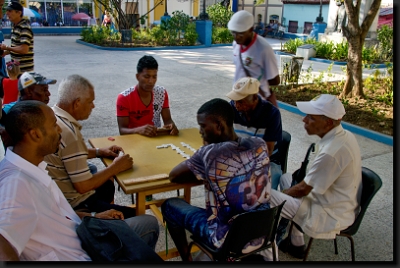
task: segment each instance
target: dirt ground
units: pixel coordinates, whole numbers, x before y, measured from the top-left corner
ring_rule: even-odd
[[[345,107],[346,113],[343,119],[343,121],[365,128],[379,132],[388,135],[393,136],[393,107],[383,102],[378,100],[378,96],[382,96],[385,91],[379,88],[372,91],[365,89],[366,99],[354,98],[349,98],[341,101]],[[323,93],[336,94],[340,87],[336,84],[324,84],[324,92],[315,88],[313,85],[303,85],[291,88],[291,86],[282,86],[274,89],[278,100],[292,105],[296,106],[296,101],[308,101],[318,95]]]

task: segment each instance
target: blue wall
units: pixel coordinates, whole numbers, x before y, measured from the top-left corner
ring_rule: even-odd
[[[32,30],[34,34],[56,34],[54,35],[61,34],[75,34],[80,35],[81,31],[82,31],[82,27],[75,27],[63,26],[61,27],[32,27]],[[11,28],[3,28],[2,31],[2,33],[6,35],[10,35],[11,31]]]
[[[297,33],[303,33],[304,27],[304,22],[310,22],[314,23],[319,14],[320,5],[298,4],[285,4],[283,11],[283,16],[286,20],[285,21],[286,31],[288,31],[289,21],[298,21],[298,28]],[[322,17],[327,24],[328,18],[329,4],[322,4]]]

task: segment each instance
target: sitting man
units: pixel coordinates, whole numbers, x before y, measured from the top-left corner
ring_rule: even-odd
[[[178,250],[183,261],[189,261],[193,259],[189,255],[185,229],[207,242],[210,247],[220,248],[224,242],[224,238],[229,229],[232,217],[245,211],[267,209],[269,208],[270,190],[271,185],[269,173],[269,161],[266,143],[261,138],[255,137],[242,138],[237,136],[233,128],[233,110],[227,101],[220,99],[212,99],[201,106],[197,113],[197,121],[200,127],[200,134],[203,140],[204,146],[197,150],[192,157],[176,166],[169,174],[170,181],[178,183],[199,180],[203,180],[205,184],[206,209],[193,206],[178,198],[167,199],[162,205],[162,211],[163,217],[166,222],[171,236]],[[252,247],[261,246],[261,239],[255,239],[259,244],[247,244]]]
[[[81,76],[77,75],[70,75],[60,83],[58,91],[58,100],[53,110],[56,115],[58,125],[62,131],[62,138],[60,148],[57,153],[49,154],[45,158],[50,177],[55,180],[57,184],[71,205],[75,210],[80,209],[88,209],[95,212],[100,212],[113,208],[124,213],[125,218],[136,216],[135,209],[127,207],[111,204],[114,199],[115,188],[112,177],[123,171],[132,168],[133,161],[129,154],[118,156],[118,152],[123,151],[121,147],[114,145],[107,148],[92,148],[88,149],[80,132],[81,126],[77,121],[87,119],[94,107],[94,100],[95,98],[94,87],[88,80]],[[107,157],[114,158],[113,164],[94,174],[90,170],[86,159],[95,158],[96,157]]]
[[[58,150],[61,139],[61,128],[56,124],[57,120],[51,108],[39,101],[24,101],[16,104],[9,112],[5,125],[7,131],[13,139],[14,147],[9,147],[5,158],[0,164],[0,261],[34,260],[43,261],[87,261],[91,259],[82,248],[76,230],[83,217],[92,214],[81,212],[75,213],[54,181],[47,175],[46,164],[43,160],[45,155],[54,153]],[[153,261],[157,255],[153,252],[158,238],[158,223],[154,216],[144,215],[125,220],[137,237],[136,241],[131,241],[136,245],[141,257],[138,261]],[[121,212],[114,210],[110,210],[96,214],[95,217],[107,219],[111,218],[124,219]]]
[[[32,100],[36,100],[48,104],[50,95],[49,88],[48,84],[54,84],[58,81],[54,79],[47,79],[39,73],[31,72],[25,72],[18,78],[18,88],[20,95],[18,101],[9,103],[5,105],[2,110],[3,118],[0,122],[4,126],[3,121],[6,117],[6,115],[11,108],[19,101]],[[11,145],[11,140],[4,128],[5,127],[0,126],[0,134],[2,138],[5,148]]]
[[[317,145],[315,158],[303,181],[281,192],[272,190],[271,199],[271,206],[276,206],[285,200],[287,200],[282,210],[282,217],[294,220],[310,238],[334,239],[339,232],[352,225],[359,211],[359,204],[361,196],[362,183],[361,178],[361,159],[360,150],[356,138],[351,132],[344,130],[340,123],[342,118],[345,114],[345,110],[340,100],[335,95],[323,94],[308,102],[297,102],[298,109],[307,115],[303,119],[305,129],[309,135],[318,135],[321,139]],[[279,248],[297,258],[304,258],[305,252],[303,233],[294,227],[290,238],[288,237],[279,244]],[[287,173],[281,177],[282,184],[291,185],[292,175]]]
[[[166,131],[171,135],[177,135],[179,132],[171,117],[169,106],[169,101],[167,92],[164,87],[156,85],[158,68],[158,62],[151,56],[144,55],[139,61],[137,65],[137,72],[136,77],[139,83],[135,86],[127,89],[119,94],[116,102],[117,118],[120,135],[129,134],[139,134],[152,137],[157,135],[157,128],[161,128],[160,114],[164,125],[162,129]]]
[[[261,138],[266,142],[270,158],[271,178],[272,183],[271,187],[276,190],[279,184],[279,180],[282,174],[279,158],[279,150],[274,151],[275,142],[282,140],[282,127],[280,111],[268,101],[264,100],[258,95],[260,82],[256,78],[245,77],[237,81],[234,85],[232,91],[225,95],[232,100],[230,103],[234,112],[234,128],[237,135],[241,137],[247,137],[256,136]]]
[[[255,25],[254,28],[254,32],[255,32],[259,35],[265,37],[265,27],[263,22],[262,21],[262,17],[260,16],[258,17],[258,21]]]

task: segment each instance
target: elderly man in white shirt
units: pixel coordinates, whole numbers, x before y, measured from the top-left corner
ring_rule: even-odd
[[[92,260],[81,246],[81,242],[76,232],[76,228],[81,222],[81,218],[92,214],[81,212],[75,213],[56,184],[48,175],[46,169],[46,164],[43,160],[44,156],[58,150],[61,138],[61,130],[56,122],[56,118],[50,107],[40,101],[24,101],[16,104],[9,112],[5,125],[7,131],[13,139],[15,147],[8,147],[5,159],[0,164],[0,261],[28,260],[49,261],[87,261]],[[148,246],[154,250],[158,237],[158,223],[154,216],[142,215],[125,220],[131,228]],[[123,219],[123,213],[115,210],[108,210],[91,216],[105,219],[109,218]],[[145,224],[138,224],[137,218],[141,218],[140,222],[147,218]]]
[[[340,123],[342,118],[345,114],[345,110],[339,99],[335,95],[323,94],[308,102],[296,102],[298,109],[307,115],[303,119],[305,129],[309,135],[318,135],[321,139],[316,147],[316,156],[303,181],[281,192],[272,190],[271,195],[271,207],[276,206],[287,200],[281,214],[285,219],[291,219],[300,226],[305,233],[313,238],[332,239],[343,230],[353,223],[358,212],[362,186],[361,175],[361,159],[360,150],[356,138],[351,132],[344,130]],[[298,258],[304,258],[305,248],[303,233],[294,227],[290,238],[288,237],[279,244],[279,248]],[[281,185],[290,185],[293,175],[286,173],[281,178]]]

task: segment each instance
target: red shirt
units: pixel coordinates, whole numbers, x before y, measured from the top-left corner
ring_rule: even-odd
[[[18,79],[14,80],[10,80],[9,78],[4,78],[2,82],[3,90],[4,92],[3,105],[6,104],[17,101],[19,92],[18,89]]]
[[[147,124],[151,125],[155,125],[157,127],[161,127],[161,111],[165,108],[169,108],[169,101],[167,92],[164,87],[159,86],[155,86],[152,93],[152,100],[148,106],[144,105],[139,95],[138,91],[137,86],[125,90],[118,95],[116,105],[117,117],[124,117],[129,116],[129,123],[128,128],[134,128],[142,126]]]

